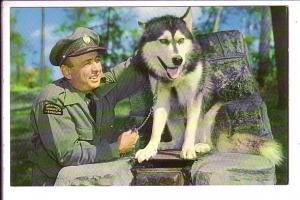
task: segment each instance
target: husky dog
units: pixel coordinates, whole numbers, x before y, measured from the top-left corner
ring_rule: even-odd
[[[145,23],[138,23],[144,30],[138,46],[137,56],[143,63],[148,73],[152,91],[155,97],[153,108],[153,124],[151,137],[149,142],[145,148],[140,150],[136,153],[135,158],[140,162],[147,160],[156,154],[158,149],[181,149],[181,158],[186,159],[196,159],[196,153],[205,153],[210,151],[212,147],[211,136],[214,126],[216,116],[224,103],[216,103],[205,113],[203,113],[205,103],[204,99],[212,93],[213,87],[210,80],[208,70],[210,69],[209,64],[200,59],[201,48],[194,38],[192,31],[192,13],[190,7],[182,17],[166,16],[154,18]],[[238,141],[243,140],[242,144],[235,146],[236,142],[227,140],[220,136],[216,146],[222,151],[236,151],[264,154],[272,154],[270,160],[280,161],[280,156],[276,156],[278,147],[275,143],[241,134],[241,136],[236,136],[232,139]],[[166,125],[171,129],[172,142],[160,142],[162,134]],[[181,120],[172,120],[171,116],[178,111],[179,106],[183,112]],[[256,149],[249,149],[247,146],[249,140],[258,141],[259,144]],[[266,148],[261,148],[265,144]]]
[[[145,30],[141,38],[139,47],[140,51],[139,53],[144,61],[149,73],[149,78],[152,91],[156,98],[153,108],[153,123],[151,139],[146,147],[136,153],[135,157],[141,162],[148,159],[156,154],[159,147],[162,133],[167,122],[170,113],[175,106],[174,102],[185,108],[187,121],[184,135],[172,135],[172,141],[167,143],[161,143],[160,149],[174,149],[182,146],[181,157],[184,159],[196,159],[196,152],[206,152],[210,150],[210,145],[203,143],[195,144],[196,134],[199,121],[201,117],[201,109],[203,100],[205,80],[205,67],[203,62],[199,59],[197,54],[200,50],[197,44],[194,43],[194,39],[192,33],[192,15],[190,7],[185,14],[180,18],[173,16],[165,16],[152,19],[145,24],[139,23]],[[214,110],[216,112],[220,106],[219,104]]]

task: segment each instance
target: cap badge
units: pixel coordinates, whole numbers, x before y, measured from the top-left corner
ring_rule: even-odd
[[[83,41],[87,44],[89,44],[91,40],[89,36],[85,35],[83,37]]]

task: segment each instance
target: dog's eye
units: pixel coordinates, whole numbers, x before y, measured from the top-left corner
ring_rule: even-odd
[[[166,39],[159,39],[160,43],[168,45],[166,44],[169,44],[169,41]]]
[[[182,44],[184,42],[184,38],[180,38],[177,42],[178,44]]]

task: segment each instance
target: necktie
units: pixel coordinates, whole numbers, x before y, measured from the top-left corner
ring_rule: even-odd
[[[96,103],[94,98],[93,98],[91,93],[87,94],[86,96],[89,100],[88,104],[88,108],[91,115],[95,122],[96,120]]]

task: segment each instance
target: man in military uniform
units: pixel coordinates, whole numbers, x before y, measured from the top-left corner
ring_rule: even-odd
[[[99,35],[90,29],[80,27],[75,30],[73,34],[58,41],[52,49],[50,55],[50,61],[55,66],[59,66],[64,77],[46,86],[36,99],[33,104],[31,116],[31,121],[34,132],[32,139],[34,146],[34,150],[32,159],[35,164],[33,171],[33,185],[53,185],[60,169],[65,166],[78,165],[108,161],[114,159],[119,158],[120,153],[125,153],[131,150],[134,146],[138,138],[138,134],[131,130],[121,133],[116,141],[111,141],[110,136],[117,131],[113,129],[114,113],[114,108],[116,103],[123,98],[128,96],[139,90],[144,84],[145,78],[137,74],[136,70],[130,67],[130,59],[112,69],[110,72],[103,74],[99,56],[107,50],[99,45]]]

